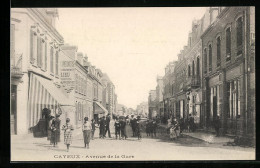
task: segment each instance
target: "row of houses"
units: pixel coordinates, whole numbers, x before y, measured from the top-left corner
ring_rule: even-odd
[[[91,119],[96,119],[103,115],[112,114],[116,111],[117,97],[115,93],[115,86],[108,76],[89,62],[87,55],[78,51],[78,47],[64,43],[64,39],[55,28],[55,23],[58,16],[58,10],[55,8],[13,8],[11,11],[10,39],[11,45],[10,50],[11,72],[10,80],[11,86],[11,134],[25,134],[30,132],[31,128],[35,127],[40,120],[45,118],[43,111],[44,108],[50,109],[54,115],[61,114],[61,121],[64,122],[66,118],[70,118],[72,123],[77,127],[81,126],[84,117],[88,116]]]
[[[165,75],[162,77],[157,77],[157,85],[156,90],[151,90],[149,96],[149,115],[151,118],[156,116],[160,117],[162,122],[166,122],[170,118],[182,118],[187,122],[189,115],[193,116],[196,124],[198,128],[209,131],[214,131],[214,122],[219,115],[221,123],[221,134],[241,137],[245,140],[251,140],[255,138],[255,7],[208,7],[203,17],[192,22],[192,29],[188,36],[188,43],[180,52],[176,61],[169,62],[165,68]]]

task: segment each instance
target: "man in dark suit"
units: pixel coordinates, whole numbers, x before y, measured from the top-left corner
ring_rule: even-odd
[[[127,138],[126,133],[126,128],[125,130],[126,126],[126,123],[123,118],[122,120],[121,118],[120,123],[121,135],[122,139],[126,139]]]
[[[108,131],[108,137],[111,138],[110,129],[110,115],[108,114],[106,118],[106,123],[105,132],[105,136]]]
[[[103,116],[100,122],[100,138],[104,138],[105,137],[105,133],[106,125],[105,116]]]

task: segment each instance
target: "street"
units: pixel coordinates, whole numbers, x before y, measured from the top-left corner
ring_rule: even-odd
[[[127,140],[116,140],[114,136],[114,130],[111,128],[112,138],[100,139],[98,137],[98,130],[96,130],[95,139],[90,141],[90,149],[84,148],[83,142],[83,138],[80,132],[76,133],[76,130],[69,152],[66,151],[66,147],[63,143],[63,134],[61,134],[61,141],[58,147],[52,147],[47,140],[46,137],[42,138],[34,138],[31,134],[24,136],[11,135],[11,160],[14,161],[98,161],[112,161],[127,160],[131,161],[142,160],[250,160],[255,158],[254,148],[244,148],[236,146],[225,146],[218,144],[210,144],[200,140],[186,136],[182,137],[176,141],[169,141],[169,137],[165,134],[158,133],[157,138],[147,138],[143,132],[142,136],[142,140],[138,140],[136,137],[132,137],[131,127],[127,125],[127,133],[128,137]]]

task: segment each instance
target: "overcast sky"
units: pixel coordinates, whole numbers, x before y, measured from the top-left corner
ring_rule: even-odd
[[[137,105],[143,101],[148,101],[148,94],[150,89],[155,89],[156,85],[156,79],[157,75],[164,76],[164,68],[169,61],[177,60],[177,55],[184,45],[187,45],[188,34],[191,29],[192,20],[201,18],[206,10],[206,8],[59,8],[59,19],[57,22],[57,29],[64,38],[65,43],[78,46],[78,51],[87,54],[90,62],[108,75],[115,85],[115,91],[118,96],[118,103],[123,104],[130,108],[131,107],[135,109]]]

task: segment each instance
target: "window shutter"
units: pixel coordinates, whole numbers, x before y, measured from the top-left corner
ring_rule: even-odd
[[[33,50],[34,46],[34,33],[31,29],[30,32],[30,61],[33,65],[34,61],[34,48]]]

